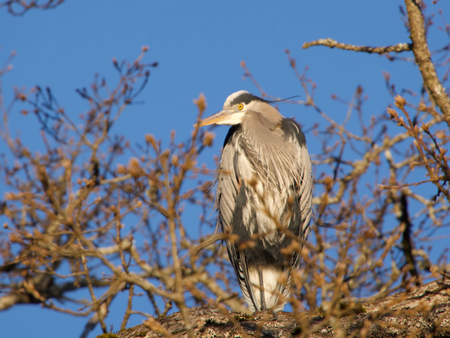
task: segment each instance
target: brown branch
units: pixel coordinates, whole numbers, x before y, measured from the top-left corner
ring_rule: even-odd
[[[303,44],[302,48],[306,49],[312,46],[326,46],[331,48],[335,48],[360,52],[370,53],[383,54],[393,52],[399,53],[411,50],[411,44],[404,43],[400,43],[396,45],[386,46],[381,47],[359,46],[341,43],[329,38],[324,39],[319,39],[311,42],[307,42]]]
[[[312,311],[303,312],[298,316],[285,312],[280,312],[276,321],[271,314],[259,313],[252,316],[246,316],[235,312],[225,313],[219,309],[208,306],[190,309],[189,313],[195,326],[194,330],[197,337],[225,336],[242,336],[246,335],[257,336],[290,337],[337,337],[348,336],[379,337],[392,336],[401,337],[425,336],[432,331],[435,336],[447,336],[449,331],[450,307],[448,292],[450,285],[448,281],[435,281],[417,288],[412,293],[402,292],[370,303],[354,304],[349,304],[344,312],[339,315],[331,313],[330,315]],[[150,338],[163,336],[186,337],[186,330],[179,312],[166,317],[150,318],[151,325],[141,325],[115,333],[120,338],[129,338],[143,336]]]
[[[391,118],[396,121],[399,126],[403,126],[408,132],[407,134],[415,138],[414,144],[417,149],[428,172],[430,179],[435,184],[439,191],[445,195],[448,201],[450,201],[450,192],[446,189],[444,187],[446,181],[444,181],[444,185],[439,183],[439,179],[436,172],[433,168],[432,163],[428,159],[425,152],[432,156],[438,166],[443,168],[445,173],[447,170],[447,166],[446,161],[444,161],[445,165],[441,165],[444,158],[443,154],[438,158],[435,156],[434,151],[431,151],[424,141],[422,135],[419,134],[419,129],[412,121],[409,114],[405,108],[406,100],[402,97],[398,95],[395,99],[395,104],[405,115],[407,119],[409,126],[404,122],[403,118],[398,116],[397,112],[393,109],[387,108],[387,110]],[[429,129],[428,124],[420,129],[425,130]]]
[[[423,78],[424,84],[430,95],[439,107],[449,127],[450,127],[450,100],[438,77],[433,63],[431,59],[431,54],[427,43],[426,34],[423,15],[421,9],[419,0],[405,0],[410,29],[410,37],[413,43],[412,48],[413,53]]]
[[[77,283],[73,282],[62,283],[60,284],[55,284],[51,276],[43,277],[43,275],[37,275],[32,281],[35,289],[48,301],[52,299],[60,300],[64,297],[66,293],[83,288],[85,288],[89,285],[85,279],[80,279]],[[33,295],[27,292],[20,292],[25,289],[21,287],[23,283],[19,283],[15,289],[6,294],[0,298],[0,312],[9,308],[17,304],[29,304],[40,303],[40,300],[35,299]],[[109,282],[104,280],[91,279],[91,283],[96,287],[104,287],[110,284]]]
[[[123,318],[121,326],[121,330],[123,330],[125,329],[130,316],[132,311],[132,304],[134,292],[134,285],[131,285],[129,288],[129,294],[126,312]]]

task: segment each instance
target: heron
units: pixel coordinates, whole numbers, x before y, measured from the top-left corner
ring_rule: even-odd
[[[231,235],[225,240],[230,261],[235,271],[244,300],[252,312],[269,311],[276,313],[284,308],[292,291],[293,285],[292,272],[300,267],[301,249],[308,235],[312,211],[312,200],[313,180],[310,156],[307,149],[305,136],[295,119],[284,118],[271,103],[275,103],[242,90],[228,96],[221,111],[200,121],[199,126],[215,125],[231,125],[224,142],[221,159],[216,178],[216,192],[215,207],[218,212],[218,225],[224,233]]]

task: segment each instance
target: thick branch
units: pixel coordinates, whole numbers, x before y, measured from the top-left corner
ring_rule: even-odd
[[[373,303],[365,303],[355,306],[351,305],[347,307],[345,311],[331,315],[313,311],[296,314],[284,312],[279,313],[276,321],[270,313],[257,313],[252,316],[244,315],[234,312],[229,313],[213,307],[203,307],[191,309],[189,313],[197,337],[231,336],[288,337],[352,337],[356,336],[373,337],[409,337],[426,336],[441,337],[448,336],[450,329],[450,297],[448,293],[450,281],[435,282],[419,287],[410,293],[404,292],[393,295]],[[147,337],[147,338],[164,336],[181,337],[186,337],[186,329],[179,313],[175,313],[169,316],[155,319],[151,318],[144,324],[115,333],[118,338]]]
[[[341,43],[329,38],[324,39],[320,39],[310,42],[304,43],[302,47],[306,49],[312,46],[326,46],[331,48],[335,48],[360,52],[370,53],[383,54],[393,52],[399,53],[411,50],[411,44],[401,43],[396,45],[379,47],[362,46],[358,46],[347,44]]]
[[[431,59],[431,54],[428,47],[425,30],[424,21],[419,0],[405,0],[405,4],[407,10],[410,29],[410,37],[413,43],[411,47],[423,78],[424,84],[433,99],[439,107],[446,120],[446,121],[450,128],[450,100],[438,77],[433,63]]]

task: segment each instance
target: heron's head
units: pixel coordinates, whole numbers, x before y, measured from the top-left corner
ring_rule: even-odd
[[[269,113],[273,110],[277,112],[276,109],[271,106],[268,101],[253,95],[246,91],[242,90],[229,95],[223,106],[223,110],[215,114],[200,121],[200,126],[205,126],[213,124],[226,125],[235,125],[240,124],[249,111],[260,112],[268,111]]]

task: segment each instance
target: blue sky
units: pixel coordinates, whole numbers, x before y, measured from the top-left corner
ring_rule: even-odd
[[[345,43],[378,46],[409,42],[408,34],[402,22],[399,7],[404,2],[396,0],[372,1],[351,0],[343,1],[184,1],[173,2],[151,1],[78,0],[65,3],[54,10],[28,12],[24,17],[13,17],[4,10],[0,10],[0,65],[14,49],[17,54],[13,61],[14,69],[3,80],[4,97],[11,98],[13,86],[29,88],[36,85],[51,87],[60,104],[69,114],[78,115],[88,108],[74,90],[89,85],[97,72],[111,81],[117,80],[111,59],[133,61],[139,54],[142,46],[150,46],[144,60],[149,63],[158,62],[159,66],[152,70],[150,81],[140,98],[143,104],[130,107],[127,113],[114,128],[114,132],[123,134],[133,142],[142,141],[145,134],[151,133],[167,142],[171,129],[176,130],[178,142],[188,138],[197,113],[192,101],[204,92],[208,103],[207,116],[219,111],[229,94],[242,89],[258,94],[257,89],[248,79],[244,81],[240,62],[244,61],[266,92],[279,98],[302,94],[302,89],[290,67],[284,50],[289,49],[300,70],[309,65],[309,76],[317,83],[316,100],[324,111],[337,121],[343,121],[348,108],[330,99],[332,94],[350,100],[358,85],[362,85],[369,98],[366,111],[372,115],[382,114],[391,100],[385,88],[383,71],[390,72],[393,83],[418,92],[421,83],[418,69],[411,63],[393,63],[383,57],[319,47],[302,50],[303,42],[329,37]],[[58,314],[35,306],[18,306],[0,314],[0,321],[4,337],[19,337],[32,335],[36,337],[78,337],[87,319]],[[39,128],[35,119],[16,113],[11,116],[11,132],[20,132],[23,141],[37,151],[42,144],[38,141]],[[307,127],[321,120],[304,107],[284,104],[279,108],[286,117],[294,117]],[[213,148],[203,155],[211,167],[213,154],[219,154],[227,128],[215,128],[217,137]],[[117,330],[125,307],[118,302],[108,320],[108,325],[114,324]],[[434,29],[431,46],[441,46],[446,36]],[[450,2],[440,1],[436,6],[443,9],[446,17],[450,16]],[[319,150],[312,142],[309,147],[311,154]],[[140,324],[141,318],[131,320],[130,325]],[[89,337],[94,337],[101,332],[98,327]],[[0,194],[5,190],[0,182]]]

